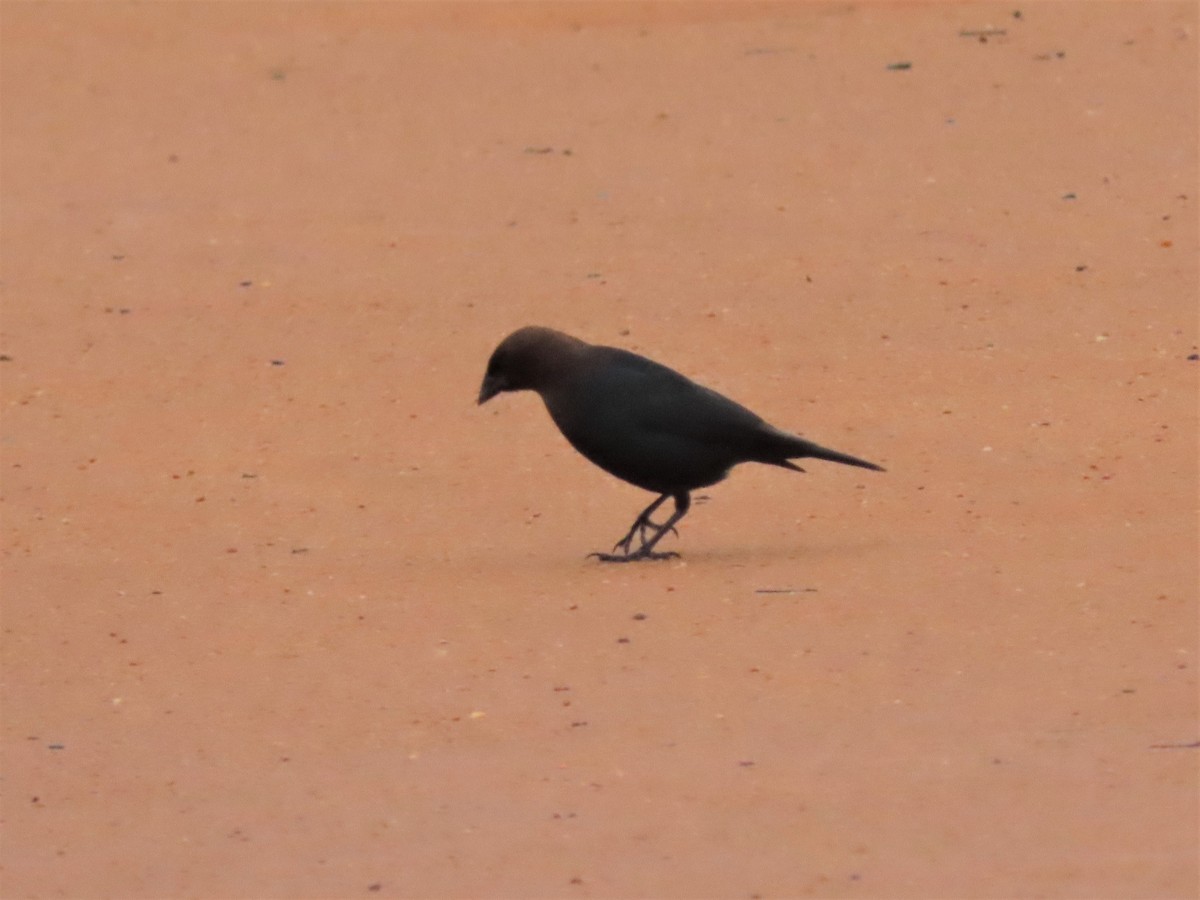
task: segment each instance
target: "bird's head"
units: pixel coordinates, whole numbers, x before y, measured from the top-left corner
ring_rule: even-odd
[[[501,342],[490,357],[477,401],[481,405],[501,392],[527,390],[543,391],[568,372],[577,361],[580,351],[588,346],[584,342],[558,331],[536,326],[529,326],[512,333]]]

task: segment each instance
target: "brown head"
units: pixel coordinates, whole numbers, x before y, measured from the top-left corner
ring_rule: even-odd
[[[579,365],[584,352],[591,346],[580,340],[553,329],[536,326],[527,326],[512,333],[502,341],[491,355],[479,394],[478,403],[482,404],[501,392],[525,390],[533,390],[540,393],[571,373]]]

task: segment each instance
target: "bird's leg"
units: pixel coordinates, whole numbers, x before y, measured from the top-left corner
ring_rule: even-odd
[[[656,536],[660,529],[668,530],[678,535],[677,529],[671,526],[661,525],[652,521],[647,516],[642,523],[638,530],[638,534],[641,541],[642,548],[647,548],[651,542],[647,540],[646,535],[648,531],[653,531]],[[657,537],[652,535],[651,541],[657,540]],[[628,547],[626,551],[628,554]]]
[[[648,542],[644,541],[642,547],[632,555],[632,559],[649,558],[663,558],[678,557],[677,553],[672,552],[660,553],[653,553],[653,547],[669,532],[678,533],[674,525],[685,516],[690,507],[690,495],[687,491],[674,495],[675,505],[675,511],[667,521],[661,525],[656,525],[657,531]]]
[[[625,562],[646,559],[664,559],[678,557],[678,553],[670,552],[655,553],[652,548],[669,532],[678,533],[674,526],[687,512],[690,506],[690,494],[684,492],[674,495],[675,511],[667,521],[660,525],[651,521],[650,516],[671,494],[664,494],[658,498],[638,516],[628,533],[614,547],[614,553],[607,554],[595,553],[589,555],[606,562]],[[630,548],[635,534],[640,537],[642,544],[638,550],[631,552]],[[646,530],[653,528],[655,533],[647,540]],[[619,548],[624,552],[619,555],[615,553]]]
[[[668,495],[663,495],[653,504],[639,516],[629,534],[614,547],[614,551],[619,547],[623,548],[625,554],[629,556],[631,540],[635,528],[641,543],[641,549],[647,549],[661,536],[660,532],[670,531],[678,535],[677,529],[670,525],[661,525],[650,518],[651,513],[665,500]],[[647,538],[647,531],[655,532],[648,542]]]
[[[619,549],[623,551],[623,556],[628,556],[635,533],[641,537],[642,545],[646,545],[645,530],[649,527],[658,527],[650,522],[649,516],[671,495],[664,494],[659,497],[640,513],[625,536],[616,543],[613,548],[613,554]],[[609,554],[593,553],[589,555],[604,558]]]

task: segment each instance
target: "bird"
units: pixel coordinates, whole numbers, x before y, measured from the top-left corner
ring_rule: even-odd
[[[539,394],[557,428],[580,454],[613,476],[658,495],[636,518],[627,533],[606,553],[589,553],[603,562],[619,563],[676,558],[680,554],[654,550],[689,511],[692,491],[719,483],[738,464],[754,461],[803,473],[793,459],[811,458],[885,472],[878,464],[827,448],[773,426],[742,405],[664,365],[625,349],[589,343],[555,329],[527,325],[506,336],[490,355],[477,400],[480,406],[503,392],[533,391]],[[674,512],[660,524],[651,518],[669,498],[674,500]]]

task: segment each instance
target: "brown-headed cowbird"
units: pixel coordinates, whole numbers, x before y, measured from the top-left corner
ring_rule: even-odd
[[[691,491],[720,482],[734,465],[745,462],[760,462],[802,472],[790,459],[815,458],[881,471],[881,466],[821,446],[773,427],[748,409],[654,361],[622,349],[591,344],[549,328],[531,326],[517,330],[502,341],[491,355],[478,397],[479,405],[504,391],[536,390],[560,431],[579,452],[608,473],[660,496],[636,518],[631,528],[609,553],[591,553],[603,561],[621,562],[674,557],[679,554],[653,551],[656,544],[688,513]],[[670,496],[675,499],[675,512],[661,525],[650,518]],[[632,547],[636,535],[641,545]]]

